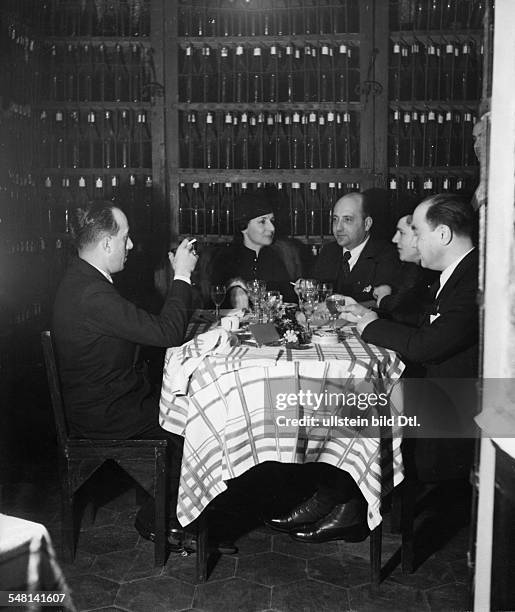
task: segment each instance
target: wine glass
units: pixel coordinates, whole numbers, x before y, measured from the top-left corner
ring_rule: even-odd
[[[247,283],[247,290],[250,300],[252,303],[253,317],[259,320],[260,316],[260,304],[266,293],[266,284],[264,280],[255,279]]]
[[[271,290],[266,292],[266,297],[265,301],[266,307],[266,312],[267,318],[272,320],[278,315],[282,305],[282,296],[280,292],[275,290]]]
[[[345,297],[339,294],[330,294],[326,299],[326,305],[332,317],[333,322],[332,327],[335,328],[337,320],[341,310],[345,304]]]
[[[220,318],[220,306],[223,302],[225,298],[226,293],[226,289],[225,285],[212,285],[210,291],[211,297],[215,305],[216,309],[215,314],[217,323]]]
[[[301,303],[301,307],[306,319],[306,325],[308,333],[312,332],[311,331],[311,318],[318,302],[318,297],[316,292],[308,293],[309,294],[304,293],[303,298]]]
[[[319,302],[324,302],[333,292],[333,287],[332,283],[328,282],[319,282],[317,285]]]

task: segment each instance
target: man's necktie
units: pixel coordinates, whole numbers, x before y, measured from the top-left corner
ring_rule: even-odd
[[[429,290],[431,301],[428,314],[432,316],[436,316],[438,314],[438,310],[439,302],[436,296],[440,288],[440,279],[438,278],[431,286]]]
[[[344,292],[344,288],[347,282],[347,280],[350,274],[350,269],[349,260],[351,256],[351,251],[345,251],[342,256],[337,276],[335,291],[338,293]]]

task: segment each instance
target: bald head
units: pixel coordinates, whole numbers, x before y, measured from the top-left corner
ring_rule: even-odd
[[[334,206],[332,220],[333,233],[338,244],[342,247],[352,250],[364,241],[368,237],[370,229],[372,225],[372,219],[364,209],[364,196],[359,193],[349,193],[338,200]]]

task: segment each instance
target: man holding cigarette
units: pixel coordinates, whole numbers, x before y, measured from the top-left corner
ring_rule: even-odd
[[[72,228],[79,256],[71,262],[58,289],[53,312],[53,333],[57,354],[67,418],[71,435],[82,438],[119,439],[144,438],[167,438],[171,452],[171,485],[170,500],[171,518],[174,519],[182,452],[182,438],[166,432],[158,425],[159,393],[151,387],[144,364],[137,363],[139,344],[161,347],[177,346],[183,342],[191,312],[191,288],[190,277],[197,261],[192,242],[184,239],[174,255],[168,254],[174,270],[174,281],[159,315],[152,315],[122,297],[113,285],[112,275],[123,270],[129,252],[133,247],[126,215],[110,202],[94,202],[84,210],[78,209]],[[135,526],[144,538],[153,539],[154,506],[152,500],[140,509]]]

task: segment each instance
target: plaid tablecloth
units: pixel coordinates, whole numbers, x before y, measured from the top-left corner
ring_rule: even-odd
[[[334,346],[314,345],[310,348],[292,349],[281,346],[230,346],[224,331],[204,333],[210,326],[207,321],[195,318],[189,330],[191,341],[178,348],[169,349],[166,355],[160,405],[160,422],[162,427],[185,438],[177,510],[177,517],[183,526],[192,522],[216,496],[227,489],[225,482],[266,461],[293,463],[324,462],[346,471],[354,478],[369,505],[368,522],[371,530],[381,522],[380,505],[382,496],[404,479],[400,446],[402,433],[394,418],[394,426],[366,428],[358,432],[353,428],[303,427],[280,427],[275,417],[280,414],[274,403],[278,390],[296,393],[301,389],[321,393],[329,381],[342,381],[350,390],[355,386],[362,390],[391,393],[405,366],[392,351],[363,342],[355,330],[351,329],[342,343]],[[388,414],[395,417],[403,411],[401,397],[388,406]]]

